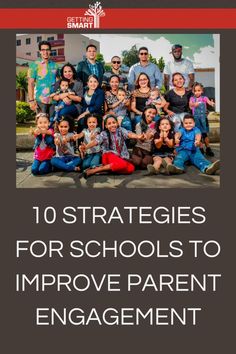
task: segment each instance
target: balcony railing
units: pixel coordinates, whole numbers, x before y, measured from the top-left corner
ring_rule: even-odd
[[[54,40],[50,41],[51,46],[52,48],[55,47],[60,46],[64,46],[65,42],[65,40],[63,39],[56,39],[58,40]]]
[[[56,55],[58,56],[53,56],[51,57],[53,61],[58,62],[64,62],[65,60],[65,56],[63,55]]]

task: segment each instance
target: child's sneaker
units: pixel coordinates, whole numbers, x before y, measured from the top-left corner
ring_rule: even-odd
[[[210,157],[213,157],[214,155],[214,153],[210,147],[207,147],[206,150],[206,155]]]
[[[209,175],[210,175],[214,174],[218,169],[219,171],[220,165],[220,160],[217,160],[211,164],[205,169],[205,173]]]
[[[174,165],[170,164],[167,166],[167,171],[172,174],[180,174],[184,173],[184,170],[181,169]]]

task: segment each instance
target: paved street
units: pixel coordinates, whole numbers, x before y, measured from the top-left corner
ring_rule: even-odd
[[[217,188],[220,184],[220,175],[209,176],[203,174],[193,166],[186,166],[186,172],[182,175],[177,175],[167,176],[163,175],[153,176],[144,176],[148,173],[145,171],[136,171],[131,175],[127,176],[123,175],[98,175],[90,177],[86,180],[83,178],[79,179],[79,173],[74,173],[57,172],[42,176],[33,176],[31,173],[31,166],[33,159],[33,151],[16,152],[16,184],[17,188]],[[215,155],[212,161],[219,158],[220,148],[219,144],[212,144]]]

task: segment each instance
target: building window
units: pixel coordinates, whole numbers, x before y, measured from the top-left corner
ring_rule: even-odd
[[[64,39],[64,34],[58,34],[57,37],[57,39]]]
[[[17,40],[16,41],[16,46],[21,46],[21,40],[19,39]]]
[[[51,50],[51,56],[57,56],[57,50]]]
[[[42,36],[37,36],[37,43],[41,42],[42,40]]]
[[[54,40],[54,36],[50,37],[48,37],[47,40],[49,41],[53,41]]]
[[[31,43],[31,38],[26,38],[26,45],[32,44]]]
[[[38,59],[40,56],[40,52],[38,50],[37,55]]]
[[[26,52],[27,57],[28,56],[31,56],[31,52]]]
[[[64,53],[64,48],[58,48],[58,55],[62,55],[63,57]]]

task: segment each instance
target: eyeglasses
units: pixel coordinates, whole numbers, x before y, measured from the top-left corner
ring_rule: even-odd
[[[122,62],[120,61],[112,61],[113,64],[120,64]]]
[[[41,49],[42,52],[49,52],[51,50],[49,49]]]
[[[141,52],[138,54],[143,55],[148,55],[148,52]]]

